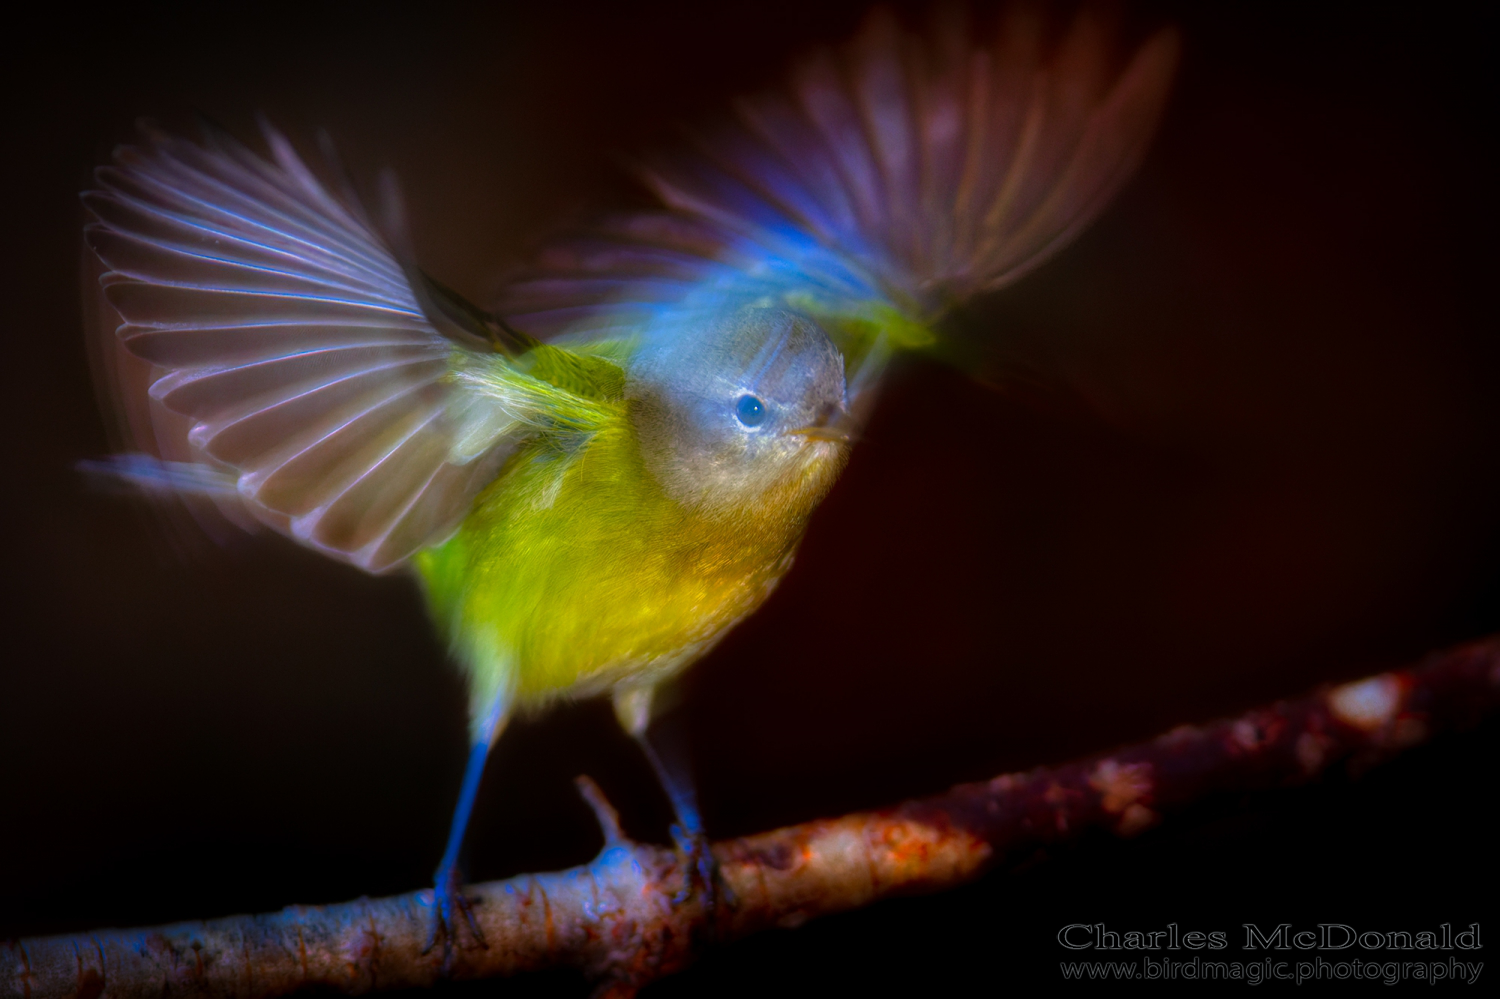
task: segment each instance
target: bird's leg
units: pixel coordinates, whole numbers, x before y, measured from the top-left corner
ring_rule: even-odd
[[[661,755],[649,735],[643,734],[637,740],[656,774],[672,805],[676,821],[671,827],[672,839],[685,857],[688,874],[683,887],[673,899],[674,906],[684,903],[699,886],[706,890],[706,903],[711,919],[716,901],[716,873],[698,808],[695,789],[684,760],[675,754]]]
[[[461,913],[473,938],[481,947],[486,946],[483,936],[474,918],[471,904],[462,892],[461,860],[466,829],[481,780],[490,745],[487,740],[475,744],[471,749],[459,798],[452,821],[445,851],[435,874],[434,895],[434,917],[423,951],[424,955],[433,948],[440,934],[444,940],[445,963],[450,959],[457,937],[454,913]]]
[[[474,941],[481,947],[488,947],[472,911],[472,904],[462,893],[462,860],[465,832],[480,785],[489,752],[503,730],[508,716],[508,700],[503,689],[479,702],[484,708],[473,713],[471,749],[444,853],[435,875],[434,896],[434,919],[422,953],[430,952],[441,933],[444,940],[445,967],[451,959],[457,939],[455,913],[461,914]]]
[[[681,717],[659,711],[653,717],[651,688],[639,688],[626,692],[616,692],[615,707],[621,723],[642,748],[672,806],[676,820],[671,829],[673,840],[685,858],[686,876],[684,886],[673,899],[674,906],[683,903],[698,889],[703,889],[709,925],[713,926],[716,906],[721,901],[731,907],[734,903],[732,892],[721,882],[704,830],[691,771],[680,727]]]

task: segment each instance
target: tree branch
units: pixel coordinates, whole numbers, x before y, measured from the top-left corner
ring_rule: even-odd
[[[792,927],[816,916],[853,909],[893,894],[936,891],[969,881],[1007,860],[1099,827],[1127,837],[1156,825],[1164,814],[1212,794],[1304,782],[1341,763],[1360,771],[1445,729],[1470,726],[1500,707],[1500,639],[1500,635],[1431,656],[1414,668],[1385,673],[1199,727],[1181,726],[1145,743],[1063,766],[1003,776],[876,812],[856,813],[717,843],[712,848],[732,904],[718,906],[711,927],[700,895],[672,905],[686,873],[674,849],[625,840],[603,795],[586,778],[579,781],[605,832],[605,848],[585,867],[469,886],[485,947],[464,936],[446,959],[441,947],[421,953],[432,920],[431,891],[153,928],[12,941],[0,949],[0,999],[122,999],[151,996],[277,996],[316,986],[353,994],[572,965],[600,981],[603,995],[629,996],[645,983],[684,967],[711,940],[732,940],[773,926]]]

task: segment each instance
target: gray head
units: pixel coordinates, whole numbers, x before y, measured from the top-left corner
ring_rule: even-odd
[[[829,487],[846,457],[849,443],[841,422],[847,415],[843,359],[822,329],[808,317],[774,306],[738,305],[703,314],[681,330],[652,338],[631,363],[627,387],[646,465],[675,500],[706,512],[744,507],[774,491],[791,490],[787,502],[805,497],[809,511]]]

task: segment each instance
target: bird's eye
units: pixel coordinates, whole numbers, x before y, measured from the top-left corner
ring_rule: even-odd
[[[749,393],[740,397],[737,402],[735,408],[736,417],[745,427],[755,427],[762,423],[766,415],[765,406],[759,398]]]

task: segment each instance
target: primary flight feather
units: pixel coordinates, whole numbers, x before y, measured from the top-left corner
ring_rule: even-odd
[[[320,182],[279,134],[266,127],[269,160],[214,132],[201,145],[154,132],[97,172],[85,238],[105,269],[100,286],[119,319],[118,343],[150,368],[144,394],[126,384],[123,401],[150,415],[135,425],[143,455],[116,460],[120,475],[214,501],[224,510],[373,573],[409,566],[421,580],[433,618],[468,677],[473,753],[437,882],[435,931],[453,942],[462,837],[487,752],[515,711],[571,696],[610,693],[624,727],[641,741],[675,805],[685,848],[706,862],[691,784],[647,739],[653,693],[759,606],[787,571],[811,513],[839,475],[887,363],[901,351],[932,346],[935,323],[951,305],[1010,283],[1058,250],[1097,215],[1139,162],[1160,115],[1177,57],[1176,34],[1161,30],[1122,59],[1101,23],[1085,12],[1059,33],[1035,12],[1006,15],[985,44],[957,22],[919,38],[878,13],[845,48],[806,60],[783,90],[738,103],[734,118],[642,171],[665,208],[604,221],[584,235],[555,240],[488,312],[468,304],[413,262],[393,198],[380,224]]]

